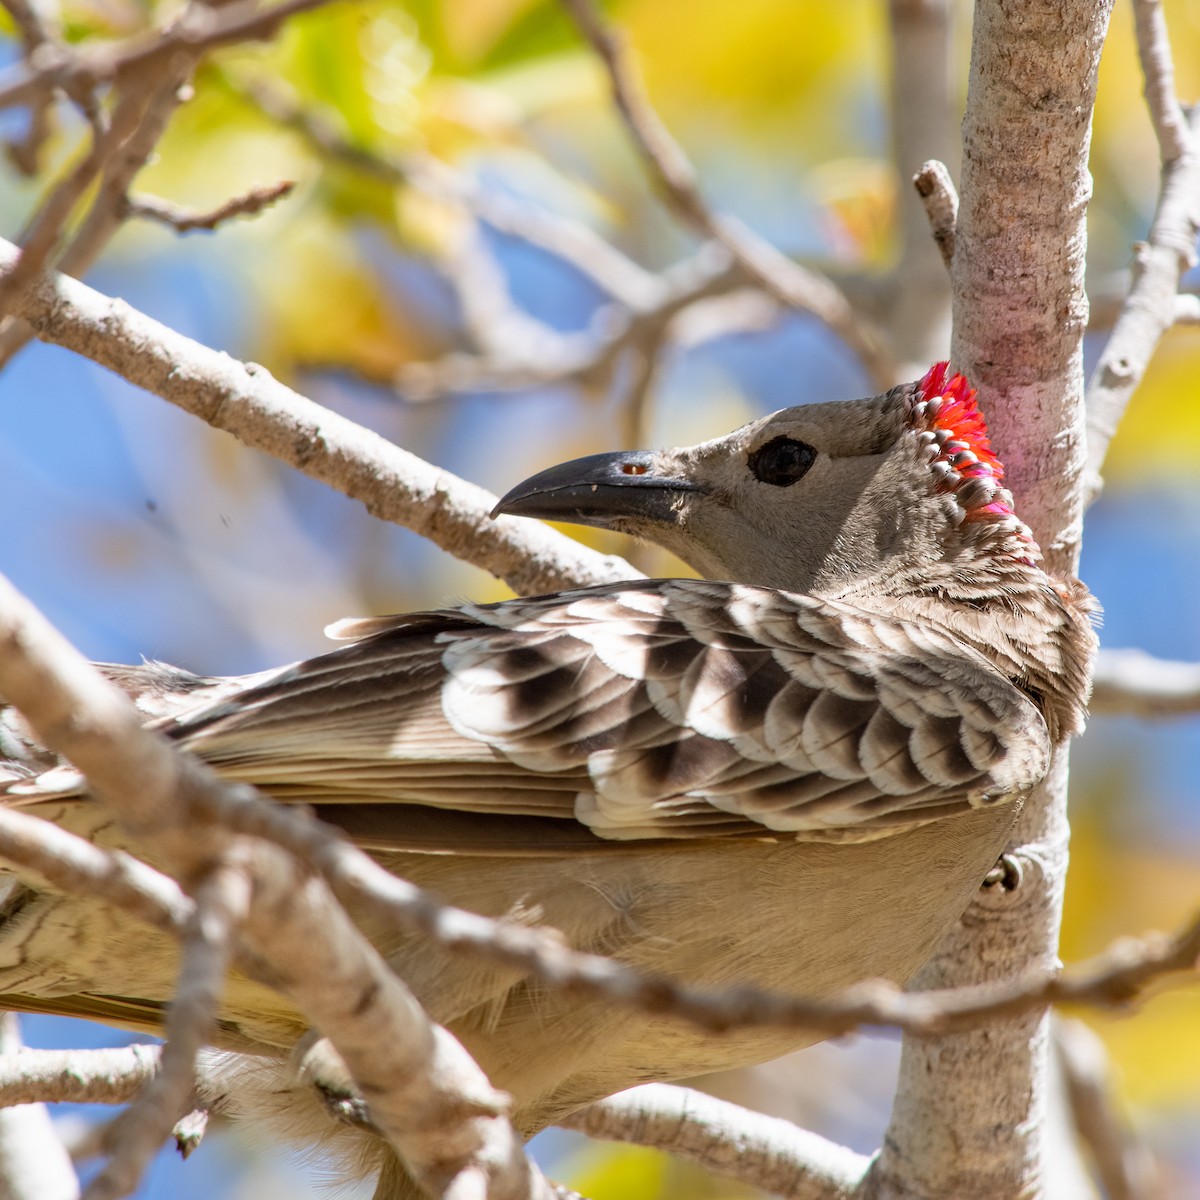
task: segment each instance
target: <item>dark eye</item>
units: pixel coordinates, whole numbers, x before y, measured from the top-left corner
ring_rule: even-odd
[[[750,454],[748,460],[749,467],[758,480],[776,486],[785,487],[795,483],[807,472],[817,458],[817,451],[810,444],[780,435]]]

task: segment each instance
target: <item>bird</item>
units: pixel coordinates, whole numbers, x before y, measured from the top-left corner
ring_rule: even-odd
[[[673,551],[701,577],[623,582],[413,614],[345,620],[330,628],[338,649],[246,678],[211,678],[160,664],[108,668],[156,728],[223,776],[252,784],[281,803],[304,803],[397,874],[475,913],[558,930],[570,945],[707,989],[744,985],[821,998],[869,978],[907,983],[958,919],[1005,847],[1021,802],[1046,774],[1054,749],[1083,728],[1095,640],[1092,599],[1078,579],[1049,576],[1031,531],[1017,515],[973,388],[943,361],[918,380],[873,397],[789,407],[690,448],[596,454],[538,472],[502,497],[495,512],[615,529]],[[593,1100],[645,1081],[672,1080],[773,1058],[819,1038],[820,1032],[766,1027],[705,1032],[677,1019],[556,992],[518,969],[465,958],[398,931],[367,925],[367,933],[435,1020],[449,1027],[512,1102],[514,1124],[527,1137]],[[14,880],[0,896],[0,1003],[153,1029],[173,991],[173,961],[149,931],[86,900]],[[269,989],[234,975],[223,1000],[217,1037],[238,1109],[288,1136],[308,1136],[325,1116],[270,1075],[306,1035],[303,1017]],[[118,835],[85,796],[41,783],[55,775],[12,721],[0,726],[0,751],[15,763],[3,802],[28,807],[104,843]],[[419,1195],[387,1150],[360,1130],[337,1130],[348,1159],[380,1169],[379,1200]]]

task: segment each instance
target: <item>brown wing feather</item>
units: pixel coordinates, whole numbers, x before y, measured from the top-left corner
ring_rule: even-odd
[[[366,639],[285,670],[253,689],[166,725],[176,738],[224,772],[260,785],[278,796],[323,805],[392,806],[390,847],[512,851],[508,822],[554,822],[592,839],[687,838],[739,835],[874,836],[1021,793],[1045,773],[1049,749],[1045,724],[1033,703],[978,654],[936,628],[880,617],[840,604],[763,589],[702,581],[659,581],[368,623]],[[388,840],[384,808],[372,807],[370,826],[352,831],[374,846]],[[481,814],[476,837],[458,817],[437,826],[429,809]],[[339,627],[340,636],[357,632],[351,621]]]

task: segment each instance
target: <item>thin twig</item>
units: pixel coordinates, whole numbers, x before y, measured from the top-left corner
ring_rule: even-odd
[[[111,82],[182,50],[193,55],[228,44],[257,39],[270,39],[286,19],[330,2],[326,0],[286,0],[265,10],[256,0],[239,0],[220,9],[213,5],[193,5],[187,17],[164,30],[157,30],[115,43],[69,51],[60,56],[44,56],[46,61],[18,66],[0,76],[0,108],[29,103],[46,90],[61,88],[70,92]]]
[[[58,890],[86,894],[125,910],[149,925],[176,934],[181,933],[192,912],[192,903],[176,882],[126,853],[103,849],[50,822],[3,805],[0,809],[0,859],[37,874]]]
[[[1200,324],[1200,296],[1188,293],[1182,293],[1176,296],[1173,318],[1173,323],[1179,325],[1195,325]]]
[[[34,1104],[0,1110],[0,1190],[5,1200],[79,1200],[79,1183],[72,1162],[43,1104]],[[15,1013],[0,1014],[0,1063],[19,1057],[22,1050],[19,1025]]]
[[[517,200],[480,184],[477,180],[429,154],[417,150],[396,154],[354,144],[323,115],[300,107],[277,88],[237,76],[227,75],[233,88],[274,121],[298,134],[320,158],[395,186],[406,186],[464,209],[495,230],[538,247],[579,272],[603,292],[637,310],[657,303],[662,286],[657,277],[628,258],[585,224],[529,202]]]
[[[584,332],[561,334],[525,317],[519,322],[507,321],[508,338],[488,338],[492,351],[479,355],[452,354],[434,362],[408,364],[397,373],[395,384],[410,403],[427,402],[457,391],[504,391],[556,383],[575,383],[598,392],[606,392],[620,364],[631,353],[645,353],[671,340],[677,322],[686,314],[695,314],[704,302],[729,295],[734,288],[743,288],[743,273],[718,243],[708,243],[692,257],[665,270],[660,278],[663,286],[654,305],[633,311],[616,302],[599,310]],[[705,333],[706,339],[738,331],[742,311],[729,309],[721,322],[710,322]],[[459,276],[454,282],[460,295],[471,288],[472,276]]]
[[[1129,292],[1111,335],[1087,386],[1088,467],[1090,498],[1094,499],[1102,487],[1101,471],[1108,447],[1132,394],[1140,382],[1160,340],[1176,319],[1178,282],[1195,261],[1196,238],[1200,230],[1200,164],[1200,108],[1195,109],[1187,125],[1187,148],[1162,167],[1159,199],[1147,242],[1136,245]]]
[[[112,1156],[87,1187],[83,1200],[116,1200],[133,1192],[152,1158],[166,1140],[179,1120],[190,1111],[199,1052],[211,1038],[237,928],[248,914],[251,896],[249,878],[235,844],[200,882],[194,893],[195,907],[182,937],[182,962],[178,986],[167,1015],[165,1041],[158,1069],[128,1109],[108,1129],[106,1139]]]
[[[12,18],[21,38],[24,57],[27,61],[48,45],[50,54],[58,54],[61,22],[56,4],[47,0],[3,0],[3,6]],[[48,92],[31,103],[27,127],[22,137],[5,141],[5,152],[8,159],[20,173],[28,177],[36,175],[39,169],[42,149],[53,130],[55,98],[52,92]]]
[[[1134,715],[1148,717],[1191,714],[1200,711],[1200,664],[1159,659],[1135,649],[1103,651],[1097,660],[1093,690],[1089,706],[1091,713],[1109,715]]]
[[[3,0],[2,7],[8,12],[21,38],[26,56],[44,44],[55,41],[58,33],[56,16],[52,17],[44,7],[27,0]]]
[[[193,209],[156,197],[145,195],[128,197],[126,209],[128,216],[157,221],[181,233],[199,230],[212,232],[225,222],[238,217],[255,216],[290,194],[295,188],[295,181],[282,181],[278,183],[256,187],[208,211]]]
[[[928,160],[913,177],[912,181],[924,207],[934,239],[946,268],[950,267],[953,260],[958,209],[958,196],[948,170],[944,164],[936,160]]]
[[[1170,40],[1160,0],[1133,0],[1137,48],[1144,78],[1144,95],[1159,146],[1161,161],[1169,165],[1189,150],[1192,137],[1176,94]]]
[[[790,1200],[851,1200],[861,1194],[861,1185],[871,1160],[786,1121],[761,1114],[687,1088],[650,1083],[590,1105],[562,1121],[562,1125],[593,1137],[652,1147],[696,1162],[716,1173]]]
[[[19,296],[30,283],[52,265],[62,232],[78,202],[100,171],[106,159],[136,121],[138,102],[136,98],[126,96],[118,104],[111,123],[102,124],[98,121],[91,127],[89,148],[61,178],[35,212],[20,235],[21,258],[0,282],[0,317],[9,318]]]
[[[1076,1129],[1094,1164],[1106,1200],[1168,1200],[1165,1184],[1152,1153],[1117,1107],[1116,1094],[1110,1063],[1103,1044],[1095,1033],[1080,1021],[1059,1017],[1053,1024],[1053,1044],[1063,1076],[1069,1105]]]
[[[855,314],[846,298],[831,280],[794,262],[736,218],[713,211],[702,197],[694,168],[649,103],[623,38],[604,22],[590,0],[562,0],[607,70],[615,101],[648,172],[676,214],[701,235],[721,241],[750,277],[784,305],[809,313],[825,324],[858,354],[875,384],[882,389],[895,385],[895,365],[878,330]]]
[[[408,402],[425,402],[463,391],[513,391],[549,383],[574,382],[604,392],[619,361],[653,359],[674,317],[707,299],[747,286],[747,273],[716,244],[704,247],[694,257],[656,276],[638,266],[583,224],[497,193],[430,155],[412,151],[399,157],[353,144],[319,114],[300,108],[274,89],[253,81],[233,80],[233,85],[270,118],[297,132],[321,157],[398,186],[409,186],[457,205],[491,228],[543,249],[586,277],[616,302],[601,309],[582,334],[562,334],[516,310],[495,259],[481,252],[478,235],[470,234],[442,268],[458,295],[468,329],[481,354],[451,354],[439,361],[405,365],[394,382]],[[629,390],[633,396],[649,387],[651,373],[640,370]],[[740,328],[732,310],[729,322],[712,328],[711,338]]]
[[[321,157],[397,186],[409,186],[458,206],[491,228],[547,251],[612,297],[580,334],[563,334],[516,310],[495,262],[482,261],[477,243],[441,265],[460,299],[473,339],[483,354],[450,354],[439,361],[407,364],[393,381],[408,402],[426,402],[464,391],[510,392],[551,383],[575,383],[605,395],[620,363],[635,363],[627,393],[635,405],[652,384],[653,371],[645,369],[683,322],[673,320],[716,297],[736,290],[746,295],[751,282],[745,270],[716,242],[659,275],[644,270],[584,224],[489,189],[440,160],[416,151],[397,156],[353,144],[321,115],[298,106],[272,87],[236,78],[230,83],[265,114],[299,134]],[[773,302],[764,300],[751,314],[744,307],[726,306],[720,320],[705,321],[702,341],[764,325],[764,307],[775,317]],[[479,312],[482,299],[488,299],[486,315]]]
[[[87,213],[56,265],[66,273],[81,278],[92,266],[130,214],[128,192],[135,177],[153,155],[175,110],[191,95],[190,80],[204,49],[175,49],[163,59],[149,58],[140,69],[127,71],[120,86],[120,101],[113,119],[113,131],[106,139],[99,184]],[[192,0],[180,16],[161,32],[159,40],[168,41],[178,30],[211,20],[213,11],[226,8],[229,0]],[[0,328],[0,368],[7,363],[34,335],[24,321],[7,319]]]

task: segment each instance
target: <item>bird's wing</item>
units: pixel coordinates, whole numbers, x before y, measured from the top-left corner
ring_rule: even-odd
[[[363,639],[289,669],[216,705],[166,723],[168,732],[223,773],[261,786],[278,797],[344,809],[351,834],[375,848],[406,848],[423,842],[507,853],[552,829],[574,829],[589,839],[686,838],[775,833],[860,839],[879,835],[1023,792],[1043,777],[1050,753],[1045,723],[1033,702],[977,653],[936,628],[873,615],[843,604],[752,587],[703,581],[664,581],[604,587],[438,613],[343,624],[341,631]],[[403,815],[397,804],[422,806]]]

